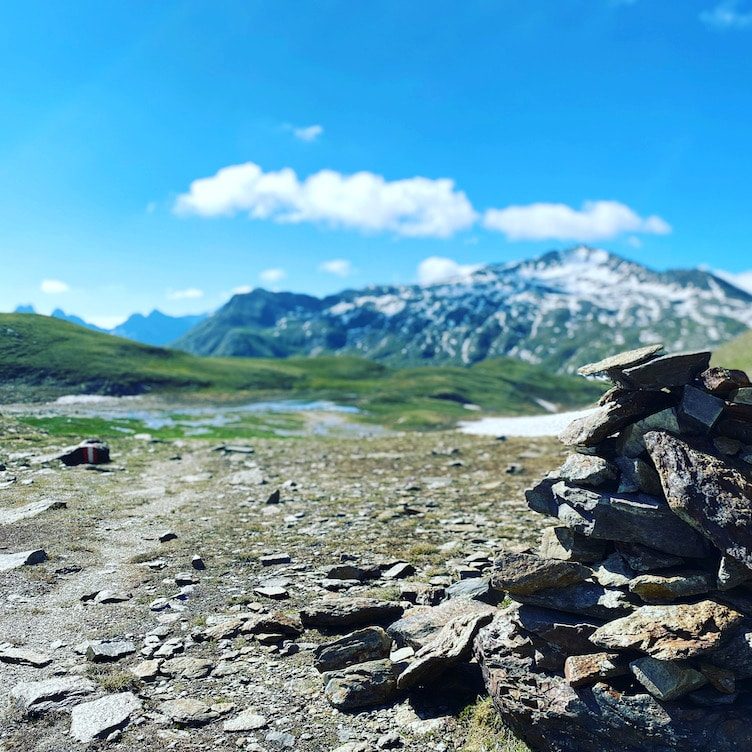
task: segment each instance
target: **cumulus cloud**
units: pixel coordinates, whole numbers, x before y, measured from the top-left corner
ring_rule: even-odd
[[[586,201],[579,211],[565,204],[539,203],[506,207],[502,209],[490,209],[484,213],[483,224],[487,229],[502,232],[511,241],[536,240],[594,241],[610,239],[625,233],[652,234],[664,235],[671,232],[671,227],[666,221],[655,215],[643,218],[629,207],[616,201]]]
[[[68,292],[70,288],[66,282],[56,279],[47,278],[42,280],[40,287],[41,292],[48,294],[60,294]]]
[[[465,194],[455,189],[454,180],[419,177],[390,181],[370,171],[347,175],[331,170],[323,170],[301,180],[291,168],[267,172],[253,162],[223,167],[213,176],[192,181],[188,192],[178,196],[173,210],[179,215],[198,215],[203,217],[232,216],[246,212],[251,218],[286,223],[312,222],[355,229],[368,233],[391,232],[401,236],[445,238],[474,225],[477,215]]]
[[[289,126],[295,138],[301,141],[308,142],[312,142],[319,138],[324,133],[324,128],[318,124],[302,127]]]
[[[260,272],[259,277],[262,281],[268,284],[272,284],[280,281],[286,278],[287,274],[285,270],[281,268],[269,268]]]
[[[344,278],[349,276],[353,271],[351,262],[346,259],[333,259],[322,262],[319,266],[320,271]]]
[[[187,289],[175,290],[169,290],[166,297],[170,300],[177,300],[198,299],[204,297],[204,291],[197,288],[185,288]]]
[[[743,29],[752,28],[752,9],[741,10],[739,0],[725,0],[709,10],[705,11],[700,14],[700,20],[708,26],[719,30],[732,29]]]
[[[418,267],[417,272],[419,284],[426,286],[453,281],[463,281],[468,279],[472,273],[478,269],[480,265],[467,265],[460,264],[454,260],[446,257],[432,256],[421,261]]]

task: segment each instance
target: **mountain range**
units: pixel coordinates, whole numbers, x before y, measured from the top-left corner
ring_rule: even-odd
[[[104,329],[84,320],[80,317],[57,308],[51,313],[51,317],[73,323],[91,330],[126,338],[145,344],[160,346],[166,345],[181,337],[206,318],[207,314],[190,315],[174,317],[155,309],[145,316],[139,313],[132,314],[121,324],[111,329]],[[22,305],[15,308],[15,313],[34,314],[36,310],[30,305]]]
[[[404,364],[431,363],[472,364],[492,357],[509,356],[565,373],[615,351],[662,340],[672,350],[715,347],[752,327],[752,295],[707,271],[697,269],[657,271],[597,248],[579,247],[513,263],[481,266],[455,279],[429,285],[372,286],[324,297],[258,289],[232,297],[226,304],[175,341],[174,346],[198,355],[279,357],[328,353],[355,354],[382,361]]]

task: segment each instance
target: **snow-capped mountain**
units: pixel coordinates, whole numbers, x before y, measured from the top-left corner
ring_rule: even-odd
[[[380,286],[348,291],[322,299],[290,293],[272,293],[261,289],[233,297],[228,303],[178,341],[176,346],[203,355],[263,356],[341,352],[403,362],[450,362],[466,364],[505,354],[567,372],[604,354],[661,340],[673,350],[714,347],[752,326],[752,295],[704,270],[655,271],[602,250],[580,247],[516,263],[483,266],[457,279],[429,286]]]

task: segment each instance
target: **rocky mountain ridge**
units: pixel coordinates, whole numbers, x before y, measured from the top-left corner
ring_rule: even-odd
[[[580,363],[599,358],[616,347],[634,347],[662,340],[672,341],[678,349],[709,347],[729,340],[752,325],[752,295],[709,272],[694,269],[658,272],[603,250],[581,247],[563,251],[553,251],[528,261],[484,266],[456,279],[431,285],[375,286],[322,298],[286,292],[275,293],[260,289],[237,296],[177,341],[175,346],[200,355],[245,356],[281,356],[327,352],[354,353],[386,361],[470,364],[487,358],[505,355],[571,372]]]

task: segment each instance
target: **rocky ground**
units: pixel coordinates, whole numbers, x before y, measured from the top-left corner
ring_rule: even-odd
[[[112,464],[94,468],[37,460],[55,449],[54,440],[8,421],[1,424],[0,465],[0,592],[0,751],[9,752],[78,750],[92,736],[110,736],[94,743],[116,749],[369,750],[373,749],[440,750],[519,749],[491,719],[472,668],[452,669],[426,687],[393,693],[386,704],[353,711],[335,709],[324,693],[324,678],[314,666],[317,645],[353,628],[298,629],[299,613],[333,594],[358,612],[358,597],[376,598],[418,614],[427,609],[406,599],[428,602],[457,580],[478,578],[496,551],[536,543],[542,521],[525,506],[522,490],[561,461],[564,447],[549,439],[497,439],[450,434],[399,434],[358,439],[306,438],[254,441],[252,453],[219,451],[207,441],[153,442],[144,437],[112,442]],[[31,556],[27,565],[13,553],[45,551]]]

